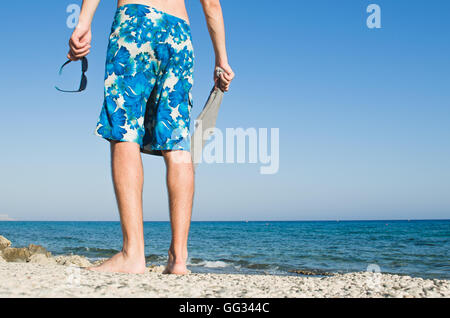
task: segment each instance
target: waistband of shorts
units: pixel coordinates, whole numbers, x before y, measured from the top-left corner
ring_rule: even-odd
[[[190,25],[186,20],[181,18],[165,12],[148,5],[141,4],[137,4],[129,3],[131,4],[126,4],[122,5],[117,8],[117,12],[125,9],[129,7],[138,6],[144,7],[148,9],[151,13],[156,13],[174,20],[181,23],[182,24],[190,31]]]

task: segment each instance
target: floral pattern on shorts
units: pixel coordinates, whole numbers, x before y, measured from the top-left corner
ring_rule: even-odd
[[[190,150],[190,114],[193,104],[191,91],[193,84],[194,55],[189,24],[184,20],[145,5],[131,4],[119,7],[114,18],[108,45],[105,73],[104,101],[95,132],[99,136],[109,140],[137,142],[143,152],[161,156],[161,150]]]

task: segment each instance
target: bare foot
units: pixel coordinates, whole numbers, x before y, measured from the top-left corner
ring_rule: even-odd
[[[171,250],[169,250],[169,255],[168,262],[164,271],[163,270],[163,274],[185,275],[191,272],[186,268],[187,252],[186,250],[185,255],[185,256],[180,259],[176,259],[176,258]]]
[[[119,252],[119,253],[115,255],[100,265],[86,268],[91,271],[102,272],[125,273],[140,274],[144,273],[146,269],[145,258],[144,256],[140,257],[133,257],[129,256],[123,252]]]
[[[186,264],[179,264],[169,263],[169,261],[164,271],[163,270],[163,274],[167,274],[184,275],[188,274],[189,272],[186,267]]]

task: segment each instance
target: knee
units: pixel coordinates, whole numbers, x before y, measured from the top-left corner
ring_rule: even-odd
[[[120,157],[118,158],[123,158],[127,160],[138,159],[140,159],[140,148],[139,144],[132,142],[125,142],[111,141],[110,143],[111,155],[113,158]]]
[[[181,164],[186,165],[192,167],[192,159],[191,154],[189,151],[181,150],[164,150],[163,149],[162,154],[167,164]]]

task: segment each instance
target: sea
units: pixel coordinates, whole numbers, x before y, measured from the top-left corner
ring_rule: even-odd
[[[366,271],[389,273],[423,278],[450,279],[450,220],[431,220],[387,221],[249,221],[223,222],[192,222],[188,244],[189,253],[188,268],[194,273],[230,273],[286,275],[326,275],[330,273],[342,273]],[[28,246],[30,243],[42,245],[54,255],[67,254],[83,255],[93,261],[98,259],[110,257],[121,250],[121,228],[119,222],[0,222],[0,234],[12,241],[14,247]],[[144,227],[146,259],[149,264],[164,265],[167,260],[167,250],[170,244],[170,222],[145,222]]]

